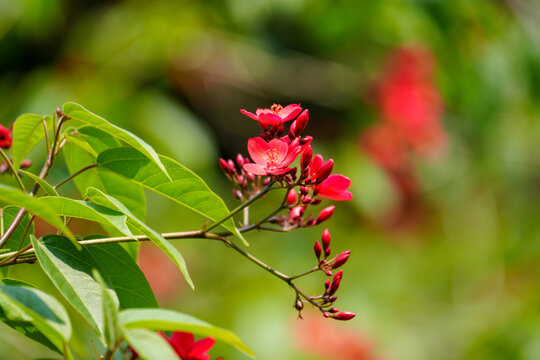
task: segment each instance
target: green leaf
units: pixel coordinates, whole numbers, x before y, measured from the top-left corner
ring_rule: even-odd
[[[112,135],[136,149],[154,162],[161,171],[168,177],[167,171],[161,162],[158,155],[153,148],[141,139],[128,131],[118,127],[110,123],[106,120],[92,113],[80,105],[72,102],[68,102],[63,105],[63,112],[71,118],[95,127],[111,135]]]
[[[49,206],[36,198],[28,196],[28,195],[18,189],[6,185],[0,184],[0,201],[10,204],[23,207],[30,213],[39,217],[55,227],[59,229],[69,237],[78,248],[79,246],[76,242],[75,238],[69,229],[64,224],[62,220],[57,216],[55,211]]]
[[[127,225],[127,216],[119,212],[106,207],[83,201],[57,196],[59,197],[43,197],[39,200],[54,210],[57,215],[61,216],[74,217],[96,222],[103,224],[112,226],[126,236],[133,236],[133,235]]]
[[[118,301],[115,297],[111,296],[109,288],[100,274],[96,269],[93,269],[93,275],[95,280],[100,284],[103,308],[103,313],[104,335],[108,349],[114,349],[117,340],[121,335],[118,319]]]
[[[141,185],[181,204],[212,220],[217,221],[229,215],[229,211],[221,198],[215,194],[201,178],[190,170],[168,157],[160,156],[162,162],[166,168],[172,180],[170,180],[161,173],[157,167],[142,154],[134,149],[125,147],[120,147],[104,151],[98,157],[97,161],[100,166],[130,179]],[[223,223],[224,227],[235,234],[245,242],[242,236],[237,230],[232,218]]]
[[[85,248],[92,256],[98,264],[101,274],[106,274],[117,295],[121,308],[125,309],[132,308],[157,308],[158,304],[146,278],[138,266],[130,255],[123,247],[116,243],[87,246]]]
[[[31,216],[26,213],[20,224],[14,231],[10,237],[5,244],[4,249],[9,249],[15,251],[23,248],[27,246],[30,242],[28,234],[34,234],[34,223],[31,224],[29,230],[24,239],[23,238],[25,230],[28,225],[30,221]],[[1,231],[3,234],[12,223],[20,209],[19,207],[15,206],[7,206],[0,211],[0,225]]]
[[[184,260],[181,254],[170,242],[163,238],[160,234],[149,227],[143,222],[137,218],[119,201],[113,197],[105,194],[96,188],[89,188],[87,192],[87,197],[98,204],[118,211],[126,215],[129,219],[128,224],[135,229],[146,236],[169,256],[181,271],[189,285],[194,288],[193,282],[190,277]]]
[[[18,170],[22,173],[28,176],[33,180],[39,184],[49,196],[58,196],[58,194],[54,187],[47,182],[43,179],[36,175],[30,172],[23,170]]]
[[[92,269],[98,266],[83,247],[80,251],[72,245],[65,237],[56,235],[50,235],[43,238],[43,241],[39,241],[33,236],[31,236],[32,244],[34,248],[41,267],[60,292],[76,310],[80,312],[83,316],[90,324],[99,337],[103,333],[103,319],[101,293],[100,285],[96,282],[92,276]]]
[[[51,129],[53,124],[53,120],[51,116],[44,117],[36,114],[23,114],[17,118],[13,126],[13,137],[12,152],[13,164],[16,169],[19,169],[21,163],[24,159],[40,141],[44,138],[45,134],[43,123],[44,119],[48,129]]]
[[[189,332],[203,336],[207,336],[212,337],[216,340],[230,344],[251,357],[255,357],[253,351],[246,345],[232,332],[212,325],[189,315],[174,311],[165,309],[128,309],[120,312],[119,319],[122,326],[129,329],[134,328],[144,328],[153,330],[172,331],[180,331]]]
[[[147,360],[178,360],[178,356],[165,339],[159,335],[151,331],[143,329],[124,329],[123,334],[126,340],[136,351],[141,357]]]
[[[70,321],[66,311],[58,301],[51,296],[41,291],[34,288],[23,286],[10,286],[2,285],[0,288],[0,320],[21,333],[57,351],[62,352],[65,344],[70,340],[72,330]]]

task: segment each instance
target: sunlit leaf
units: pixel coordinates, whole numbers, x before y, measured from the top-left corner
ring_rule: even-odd
[[[144,329],[124,329],[123,332],[125,339],[136,351],[142,358],[149,360],[178,360],[178,357],[166,340],[162,337],[154,332]]]
[[[23,170],[18,170],[23,174],[28,176],[33,180],[38,183],[49,196],[58,196],[57,192],[52,185],[51,185],[46,181],[38,176],[30,172]]]
[[[103,308],[103,313],[104,335],[106,344],[109,349],[113,349],[121,333],[118,321],[118,300],[113,296],[111,296],[109,288],[100,274],[95,268],[93,272],[94,279],[98,282],[101,287],[101,293]]]
[[[51,116],[43,116],[35,114],[23,114],[17,118],[13,126],[13,133],[12,156],[14,166],[17,170],[24,159],[32,150],[45,136],[44,126],[43,122],[45,121],[48,129],[51,129],[53,124],[53,120]]]
[[[125,147],[119,147],[102,152],[98,157],[98,164],[102,167],[133,180],[147,188],[179,203],[199,213],[212,220],[217,221],[229,215],[229,211],[221,198],[215,194],[201,178],[190,170],[168,157],[160,156],[162,162],[167,169],[172,181],[162,174],[157,167],[142,154],[134,149]],[[222,226],[243,239],[241,235],[237,230],[232,219],[228,219]]]
[[[253,351],[246,345],[232,332],[212,325],[189,315],[171,310],[163,309],[132,309],[119,312],[119,317],[121,324],[126,328],[144,328],[153,330],[172,331],[181,331],[193,333],[199,335],[212,337],[216,340],[230,344],[248,355],[254,357]]]

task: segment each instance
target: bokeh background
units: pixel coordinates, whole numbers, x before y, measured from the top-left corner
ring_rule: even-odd
[[[306,132],[314,136],[314,149],[336,162],[335,170],[352,178],[353,201],[339,204],[333,218],[324,225],[330,227],[335,251],[352,250],[339,293],[338,307],[358,314],[348,323],[326,320],[307,310],[304,321],[297,320],[292,293],[284,284],[219,244],[194,239],[176,243],[188,261],[197,289],[189,290],[172,264],[146,245],[139,259],[163,306],[181,310],[236,332],[263,359],[343,360],[540,359],[540,157],[540,5],[533,0],[374,0],[209,0],[205,1],[125,0],[0,0],[0,122],[7,126],[23,112],[50,113],[65,101],[74,101],[141,136],[162,153],[175,158],[201,175],[233,208],[230,187],[216,165],[219,158],[246,152],[246,140],[259,133],[258,124],[238,111],[300,102],[312,115]],[[312,228],[285,234],[249,233],[252,252],[285,273],[297,273],[314,265],[312,246],[324,228]],[[148,222],[161,232],[192,229],[203,223],[203,219],[149,193]],[[0,358],[13,360],[55,356],[2,324],[0,340]],[[72,311],[78,334],[72,344],[81,359],[95,358],[91,350],[92,335],[82,319]],[[11,275],[45,287],[48,282],[36,266],[19,265]],[[228,346],[218,344],[211,354],[229,359],[248,359]],[[308,292],[320,293],[324,278],[315,276],[301,283]],[[64,178],[67,171],[60,160],[50,182]],[[41,168],[42,150],[33,152],[34,170]],[[252,211],[262,214],[273,204],[270,198]],[[80,233],[100,231],[79,223]],[[64,192],[75,194],[74,186]]]

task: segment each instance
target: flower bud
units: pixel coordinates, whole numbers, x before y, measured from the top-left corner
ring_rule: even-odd
[[[314,245],[314,252],[318,260],[319,259],[320,259],[322,251],[321,245],[317,240]]]
[[[330,303],[334,303],[338,298],[337,296],[332,296],[328,298],[328,300]]]
[[[62,111],[58,106],[56,109],[56,114],[58,118],[60,118],[64,115]]]
[[[279,136],[280,136],[284,133],[285,129],[283,124],[282,124],[278,127],[277,134]]]
[[[304,130],[308,123],[309,117],[309,111],[306,109],[299,115],[295,122],[295,136],[299,136],[302,131]]]
[[[356,315],[355,313],[349,312],[344,311],[332,316],[332,318],[338,320],[345,321],[353,319]]]
[[[319,198],[315,199],[314,198],[311,202],[312,205],[317,205],[321,203],[323,201]]]
[[[332,269],[336,269],[340,267],[347,262],[348,259],[350,254],[350,250],[348,250],[346,251],[341,253],[338,257],[335,262],[332,266]]]
[[[328,258],[330,256],[331,250],[332,249],[328,248],[324,250],[325,258]]]
[[[246,179],[251,182],[253,182],[255,179],[255,175],[253,173],[247,172],[246,175]]]
[[[293,121],[290,126],[288,136],[295,139],[297,130],[296,121]]]
[[[313,151],[311,145],[309,145],[304,151],[301,158],[301,167],[302,169],[306,169],[309,165],[312,159],[312,157]]]
[[[337,313],[338,311],[339,313],[339,309],[335,308],[332,308],[327,311],[333,314]]]
[[[32,161],[28,159],[26,159],[21,162],[20,168],[23,169],[30,167],[32,165]]]
[[[321,155],[319,154],[318,154],[313,157],[311,162],[310,164],[310,168],[312,176],[312,177],[316,177],[320,168],[323,163],[323,159]]]
[[[241,200],[242,199],[242,195],[241,191],[237,189],[233,189],[232,192],[234,200],[235,199]]]
[[[296,204],[297,200],[297,197],[296,192],[294,189],[290,189],[290,190],[287,195],[287,200],[286,200],[288,205],[292,205]]]
[[[233,161],[230,158],[227,162],[228,167],[230,172],[233,173],[236,171],[235,165]]]
[[[341,270],[337,273],[336,273],[332,281],[329,289],[328,290],[328,295],[332,296],[338,289],[339,288],[342,277],[342,275],[343,271]]]
[[[317,173],[316,183],[321,183],[329,177],[333,169],[334,163],[333,159],[330,159],[323,164],[322,164]]]
[[[271,179],[270,177],[266,177],[265,179],[264,177],[263,184],[264,186],[265,184],[265,186],[269,184],[271,180]]]
[[[311,197],[307,196],[303,198],[302,201],[305,204],[309,204],[311,201],[312,200]]]
[[[222,158],[220,158],[219,163],[220,168],[227,174],[229,173],[229,169],[227,161],[226,161]]]
[[[320,212],[316,220],[317,224],[319,224],[329,219],[332,215],[335,209],[335,206],[333,205],[327,207]]]
[[[325,282],[325,291],[327,291],[329,289],[330,285],[330,281],[328,278]]]
[[[236,158],[236,161],[237,165],[241,168],[244,164],[244,160],[245,162],[243,155],[239,153]]]
[[[289,218],[290,221],[294,222],[300,219],[302,216],[305,210],[303,207],[298,206],[291,209],[290,213]]]
[[[303,195],[305,195],[309,193],[309,189],[307,187],[303,186],[299,188],[300,193]]]
[[[301,311],[304,307],[304,303],[301,299],[297,298],[295,302],[295,305],[294,306],[296,310]]]
[[[310,136],[306,136],[306,137],[300,139],[299,144],[301,145],[310,144],[313,139],[314,138]]]
[[[326,318],[329,318],[331,316],[329,314],[325,312],[324,314],[323,312],[323,316]]]
[[[326,228],[323,232],[321,236],[321,237],[323,248],[326,251],[329,247],[331,241],[331,237],[328,229]]]

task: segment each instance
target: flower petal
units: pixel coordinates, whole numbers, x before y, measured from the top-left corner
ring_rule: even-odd
[[[350,178],[340,174],[335,174],[329,176],[326,180],[321,183],[321,190],[325,189],[329,189],[330,191],[337,192],[342,192],[346,190],[350,187],[351,183]]]
[[[290,104],[281,110],[278,115],[281,117],[283,123],[293,119],[294,118],[302,111],[300,104]]]
[[[191,357],[199,357],[207,352],[214,346],[215,342],[214,338],[209,337],[208,338],[204,338],[199,340],[195,342],[193,347],[191,351],[187,354]]]
[[[270,148],[269,144],[263,139],[259,137],[255,138],[250,138],[248,141],[248,151],[253,161],[258,164],[266,165],[268,157],[267,152]]]
[[[258,121],[259,120],[258,115],[256,115],[243,109],[242,109],[239,111],[243,114],[248,116],[253,119]]]
[[[318,195],[332,200],[339,201],[348,201],[352,200],[352,193],[348,191],[345,191],[338,194],[325,194],[320,192]]]
[[[265,126],[272,125],[270,126],[275,126],[279,125],[284,122],[280,116],[274,113],[261,113],[259,116],[259,121],[261,125]]]
[[[243,165],[244,170],[249,172],[255,175],[267,175],[267,172],[264,165],[258,164],[249,163]]]
[[[292,168],[283,168],[279,169],[269,170],[267,172],[268,174],[277,175],[281,175],[286,173]]]
[[[182,358],[186,357],[188,355],[194,344],[194,337],[192,333],[189,333],[177,331],[173,333],[171,338],[169,342],[173,347],[178,355]]]

